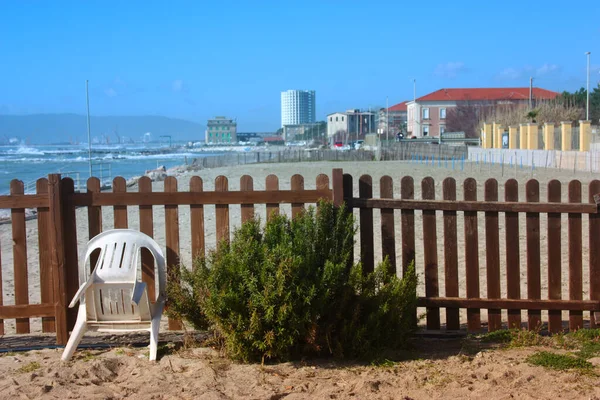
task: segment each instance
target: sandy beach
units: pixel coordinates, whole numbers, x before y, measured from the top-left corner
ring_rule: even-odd
[[[560,398],[571,399],[600,399],[600,389],[597,384],[598,358],[592,360],[596,366],[587,373],[572,371],[556,371],[530,365],[526,360],[528,356],[541,349],[536,347],[498,350],[487,349],[467,352],[459,340],[429,340],[420,341],[420,346],[403,361],[374,365],[352,362],[337,362],[333,360],[312,360],[261,365],[233,363],[211,348],[169,349],[155,363],[147,361],[146,348],[117,347],[107,350],[79,350],[71,362],[61,364],[59,348],[0,355],[0,388],[3,398],[38,399],[93,399],[284,399],[401,399],[405,400],[438,399],[538,399]]]
[[[379,197],[379,179],[386,174],[394,178],[394,196],[399,197],[401,176],[410,175],[415,179],[415,198],[420,198],[420,180],[430,175],[435,180],[437,200],[442,198],[442,180],[450,175],[457,180],[457,199],[462,198],[462,181],[468,177],[476,177],[478,184],[478,198],[483,200],[483,186],[486,179],[495,178],[500,182],[499,198],[504,199],[503,183],[510,178],[517,178],[520,184],[519,199],[524,200],[524,183],[533,177],[540,181],[540,198],[543,202],[547,197],[547,182],[551,179],[557,179],[564,183],[572,179],[579,179],[583,185],[582,196],[585,202],[588,197],[587,184],[593,177],[589,174],[574,175],[572,171],[561,171],[549,169],[512,169],[505,167],[466,163],[463,171],[458,163],[453,170],[444,166],[418,164],[399,161],[381,162],[322,162],[275,164],[260,164],[200,170],[196,172],[182,172],[177,175],[179,192],[188,190],[190,177],[197,174],[203,178],[205,191],[213,190],[215,178],[221,174],[229,179],[229,190],[238,190],[241,175],[250,175],[254,180],[254,190],[264,190],[266,177],[270,174],[278,175],[280,188],[285,189],[290,188],[290,179],[295,174],[303,174],[307,190],[315,187],[316,175],[325,174],[331,176],[332,168],[340,168],[354,177],[354,193],[358,196],[358,178],[363,174],[372,175],[374,197]],[[4,304],[14,304],[12,244],[11,224],[1,224],[0,231],[3,295]],[[39,273],[37,220],[27,220],[27,248],[30,303],[38,303],[40,299],[39,289],[40,285]],[[181,263],[187,267],[191,265],[189,206],[181,206],[179,210]],[[482,297],[487,297],[486,274],[485,227],[483,213],[478,218],[479,232],[480,292]],[[423,234],[420,211],[416,211],[416,268],[421,278],[419,284],[419,294],[424,296],[423,267]],[[541,242],[542,298],[547,298],[547,217],[541,214]],[[463,217],[459,212],[458,221],[458,234],[460,294],[465,296],[464,239]],[[87,210],[83,208],[77,210],[77,232],[79,256],[83,254],[88,239]],[[440,212],[438,212],[437,232],[440,287],[440,295],[444,296],[444,267],[443,226]],[[525,230],[525,217],[520,216],[521,266],[521,295],[527,294]],[[205,206],[205,232],[207,249],[215,248],[215,223],[214,206]],[[589,298],[587,217],[583,217],[583,263],[584,299]],[[155,206],[154,211],[154,237],[165,250],[164,207]],[[504,216],[500,214],[500,247],[501,251],[502,295],[506,296],[506,270]],[[381,260],[380,212],[374,210],[375,260]],[[568,259],[567,248],[563,245],[562,254],[563,267],[562,276],[563,298],[568,298]],[[395,210],[395,222],[397,265],[401,265],[401,237],[400,212]],[[103,229],[111,229],[113,225],[113,207],[103,207]],[[139,226],[138,207],[128,207],[129,227],[136,230]],[[240,206],[232,205],[229,210],[232,230],[240,224]],[[563,216],[562,233],[562,242],[566,244],[567,234],[566,216]],[[265,220],[265,205],[257,205],[255,214]],[[41,330],[40,319],[32,319],[32,332]],[[163,191],[164,182],[153,182],[153,191]],[[7,333],[14,332],[14,320],[5,322]],[[289,215],[291,210],[290,205],[282,205],[281,210]],[[563,201],[567,200],[567,187],[563,185]],[[482,309],[482,322],[487,318],[486,311]],[[127,191],[138,191],[135,184]],[[359,255],[358,236],[355,255]],[[464,311],[460,322],[466,322]],[[443,323],[445,318],[443,309],[441,315]],[[504,311],[502,321],[507,321]]]

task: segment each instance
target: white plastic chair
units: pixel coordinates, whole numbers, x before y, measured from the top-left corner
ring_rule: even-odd
[[[105,332],[126,332],[146,330],[150,331],[150,361],[156,360],[159,327],[165,301],[166,280],[165,259],[159,246],[152,238],[138,231],[125,229],[114,229],[100,234],[89,241],[85,257],[81,266],[80,281],[85,278],[85,266],[92,252],[100,248],[98,260],[88,280],[81,285],[69,306],[73,307],[80,302],[76,323],[62,356],[63,361],[69,360],[77,347],[86,330]],[[137,261],[141,248],[147,248],[153,256],[158,267],[158,277],[159,287],[158,296],[154,304],[149,301],[146,284],[137,279]]]

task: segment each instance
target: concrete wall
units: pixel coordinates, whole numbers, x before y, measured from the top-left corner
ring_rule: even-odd
[[[468,147],[468,160],[474,162],[499,164],[500,163],[515,165],[526,167],[543,168],[552,168],[585,172],[600,172],[600,152],[592,151],[585,152],[577,151],[543,150],[514,150],[492,149],[485,149],[473,147]]]

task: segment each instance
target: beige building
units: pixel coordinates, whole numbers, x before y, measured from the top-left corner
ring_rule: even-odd
[[[376,113],[372,112],[362,112],[357,109],[352,109],[345,112],[338,112],[327,115],[327,136],[330,141],[346,141],[363,140],[366,134],[377,132],[376,117]]]
[[[205,140],[206,144],[230,144],[237,143],[237,123],[235,119],[227,118],[223,116],[218,116],[213,119],[209,119],[207,123],[207,128],[205,134]]]
[[[446,131],[446,119],[449,110],[458,106],[468,104],[477,106],[504,105],[528,106],[530,99],[530,87],[520,88],[483,88],[441,89],[416,99],[407,103],[407,128],[408,136],[421,137],[432,136],[437,137]],[[533,105],[538,100],[548,100],[556,98],[559,93],[540,88],[533,88],[531,94]]]

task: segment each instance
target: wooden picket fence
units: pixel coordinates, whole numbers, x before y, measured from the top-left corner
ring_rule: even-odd
[[[425,296],[419,297],[419,305],[427,310],[427,329],[442,330],[440,310],[445,309],[447,331],[461,329],[460,309],[467,309],[466,323],[469,331],[481,331],[481,309],[488,309],[488,331],[521,325],[521,310],[528,310],[528,328],[535,329],[541,325],[541,310],[549,310],[548,329],[552,332],[562,331],[561,311],[569,311],[569,329],[573,330],[583,327],[583,311],[590,311],[590,325],[595,326],[594,312],[600,311],[600,216],[592,195],[600,192],[600,180],[589,183],[589,202],[581,202],[581,183],[573,181],[568,184],[569,203],[561,203],[561,184],[557,181],[548,182],[548,202],[540,202],[539,182],[532,180],[526,183],[526,201],[518,201],[518,181],[508,180],[504,186],[505,198],[500,202],[498,182],[492,179],[484,183],[484,200],[477,200],[477,182],[471,178],[464,181],[462,200],[457,200],[457,185],[453,177],[443,180],[443,199],[435,200],[435,183],[431,177],[421,181],[421,196],[416,196],[413,177],[403,177],[400,182],[400,193],[394,193],[394,182],[390,176],[381,177],[379,198],[374,198],[372,177],[363,174],[358,180],[358,198],[354,193],[353,177],[336,168],[330,176],[318,175],[314,189],[305,189],[303,176],[293,175],[289,189],[281,189],[276,175],[266,177],[265,190],[253,190],[253,179],[248,176],[241,176],[239,190],[230,192],[228,179],[223,176],[216,177],[213,191],[204,191],[201,177],[191,177],[188,191],[178,191],[177,178],[167,177],[162,192],[152,192],[152,182],[147,178],[140,179],[137,192],[128,192],[123,178],[114,178],[112,192],[101,192],[99,179],[91,178],[87,183],[87,193],[76,193],[72,179],[54,175],[37,181],[37,194],[24,195],[22,182],[16,180],[11,183],[11,194],[0,198],[0,209],[11,209],[11,218],[14,282],[14,305],[3,305],[2,272],[0,267],[0,335],[4,334],[4,319],[15,319],[16,334],[30,333],[30,318],[42,318],[42,332],[56,332],[57,343],[65,344],[75,319],[75,311],[66,307],[80,284],[78,265],[77,208],[86,208],[88,237],[92,238],[103,230],[102,207],[112,207],[114,228],[128,228],[128,208],[138,208],[139,230],[151,236],[155,233],[153,207],[164,207],[166,252],[168,279],[177,279],[180,262],[180,238],[179,211],[181,207],[189,207],[191,251],[193,257],[205,254],[205,205],[215,205],[216,243],[231,238],[230,205],[241,205],[241,222],[253,218],[257,205],[264,205],[267,216],[280,211],[280,204],[290,204],[293,216],[301,212],[306,205],[326,198],[338,206],[346,202],[350,210],[358,210],[360,257],[367,272],[375,268],[375,228],[380,229],[382,256],[388,257],[394,268],[399,260],[403,271],[416,258],[424,260],[422,279],[425,283]],[[29,304],[30,291],[27,245],[27,226],[25,209],[37,209],[37,227],[39,254],[40,304]],[[568,214],[569,298],[564,298],[561,286],[562,214]],[[548,276],[547,300],[542,298],[540,214],[547,214]],[[586,215],[589,221],[589,299],[583,297],[582,219]],[[154,298],[154,265],[151,256],[144,252],[142,256],[142,277]],[[500,226],[502,222],[505,230],[506,298],[501,297]],[[417,254],[415,212],[422,212],[423,254]],[[460,266],[458,259],[459,220],[464,220],[465,264]],[[519,221],[523,217],[526,221],[526,260],[520,258]],[[487,297],[480,298],[480,268],[485,268],[487,279]],[[521,293],[522,260],[527,272],[527,293]],[[459,268],[464,268],[466,275],[466,292],[459,288]],[[486,265],[479,264],[479,246],[485,246]],[[480,240],[478,220],[485,219],[484,241]],[[169,319],[169,329],[181,329],[180,321]],[[374,226],[374,209],[380,209],[380,226]],[[508,322],[503,324],[501,310],[508,310]],[[443,226],[443,240],[438,238],[437,225]],[[398,222],[401,228],[400,238],[395,236],[395,226]],[[444,285],[445,297],[440,297],[440,283]],[[437,260],[443,246],[444,261]],[[393,213],[400,209],[399,221]]]

